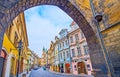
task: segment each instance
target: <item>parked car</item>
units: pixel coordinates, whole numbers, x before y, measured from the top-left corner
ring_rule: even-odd
[[[46,70],[46,67],[43,67],[43,70]]]

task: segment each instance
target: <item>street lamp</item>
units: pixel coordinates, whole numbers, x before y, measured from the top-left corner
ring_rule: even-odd
[[[18,77],[20,66],[19,68],[20,62],[20,53],[22,49],[23,45],[22,47],[23,44],[21,39],[18,43],[18,48],[17,46],[19,54],[18,55],[18,62],[17,73],[17,77]]]

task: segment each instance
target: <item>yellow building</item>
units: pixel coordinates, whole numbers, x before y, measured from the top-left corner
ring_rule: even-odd
[[[39,56],[38,61],[38,66],[41,66],[41,58]]]
[[[38,65],[39,66],[40,59],[38,55],[36,53],[32,52],[34,57],[33,65],[34,63],[34,65]]]
[[[13,21],[11,25],[10,24],[6,31],[4,35],[3,43],[2,48],[7,54],[6,60],[4,65],[3,76],[4,77],[16,76],[17,72],[18,62],[18,51],[19,53],[17,46],[18,48],[18,43],[21,39],[23,43],[23,47],[20,54],[21,54],[20,61],[19,69],[20,67],[19,73],[23,72],[25,70],[26,66],[27,59],[25,57],[27,52],[28,42],[27,34],[26,30],[26,26],[24,17],[24,13],[22,13],[16,17]]]
[[[32,54],[32,53],[30,49],[28,47],[27,56],[27,71],[28,73],[31,69],[31,67],[32,59],[31,61],[32,56],[31,58]]]
[[[55,70],[56,72],[60,72],[60,67],[58,54],[59,52],[58,51],[59,47],[58,46],[59,42],[59,38],[56,36],[55,36],[54,49],[54,60]]]
[[[50,70],[55,71],[54,58],[55,60],[54,49],[54,43],[55,42],[51,41],[50,47],[48,51],[48,55],[49,53],[48,57],[48,61],[50,66]]]

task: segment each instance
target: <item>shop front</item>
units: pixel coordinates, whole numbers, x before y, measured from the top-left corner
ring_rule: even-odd
[[[83,62],[78,62],[77,66],[78,68],[78,74],[87,74],[85,66],[85,63]]]
[[[60,72],[63,73],[64,73],[64,64],[62,62],[60,65]]]
[[[65,73],[70,73],[70,64],[69,63],[65,63]]]

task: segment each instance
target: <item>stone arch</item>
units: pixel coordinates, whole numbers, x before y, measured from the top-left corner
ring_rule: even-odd
[[[57,6],[64,11],[78,24],[85,36],[90,50],[90,54],[92,62],[93,69],[99,69],[102,71],[96,71],[97,75],[97,77],[102,77],[101,74],[104,76],[106,76],[108,72],[105,60],[103,56],[103,53],[102,53],[100,45],[97,37],[93,30],[82,14],[70,1],[71,0],[4,0],[0,1],[0,10],[1,8],[0,13],[0,48],[1,50],[3,37],[6,27],[7,28],[15,17],[22,12],[32,7],[40,5],[53,5]]]

